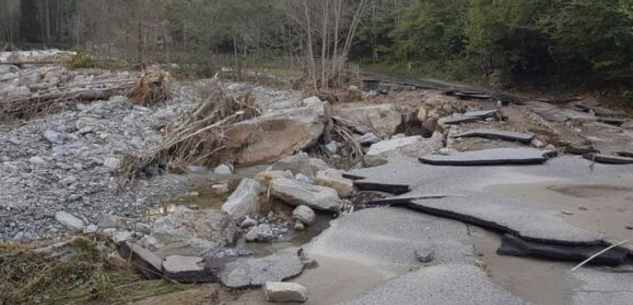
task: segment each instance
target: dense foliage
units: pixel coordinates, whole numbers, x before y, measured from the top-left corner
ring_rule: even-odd
[[[176,54],[182,58],[191,58],[202,52],[241,54],[310,55],[323,58],[335,58],[337,44],[341,48],[343,37],[348,32],[344,26],[334,29],[338,16],[345,16],[348,27],[356,6],[365,6],[355,39],[350,57],[356,61],[395,68],[400,72],[482,80],[492,83],[549,82],[560,80],[570,83],[595,85],[599,86],[629,84],[633,81],[633,0],[0,0],[0,48],[15,45],[25,47],[35,44],[49,46],[79,46],[108,53],[123,50],[131,57],[141,53]],[[312,11],[306,23],[302,3]],[[312,33],[311,38],[306,37],[307,29]],[[341,14],[340,2],[345,3]],[[313,53],[306,52],[306,48],[313,49]]]
[[[412,71],[437,70],[458,77],[474,76],[487,78],[491,81],[502,79],[518,81],[539,79],[593,82],[598,85],[627,83],[633,79],[633,1],[629,0],[415,0],[405,5],[393,5],[378,16],[372,15],[360,30],[358,43],[354,55],[377,62],[402,63],[398,67]]]

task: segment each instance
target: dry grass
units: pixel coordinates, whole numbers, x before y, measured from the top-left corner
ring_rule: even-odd
[[[143,106],[147,106],[166,101],[170,96],[168,87],[170,80],[169,74],[159,69],[149,69],[144,72],[142,76],[127,93],[127,97],[136,103]]]
[[[163,144],[144,155],[129,155],[124,158],[120,169],[123,174],[121,182],[122,187],[132,182],[144,173],[152,175],[160,171],[173,172],[185,172],[188,165],[200,165],[212,167],[224,161],[230,161],[239,151],[241,147],[227,146],[225,142],[225,131],[234,123],[254,117],[260,114],[260,110],[255,106],[255,101],[250,92],[238,97],[229,96],[224,92],[217,76],[211,83],[209,90],[209,97],[193,110],[166,127],[166,133]]]
[[[5,261],[0,264],[0,305],[43,304],[127,304],[132,301],[179,290],[180,286],[170,284],[164,281],[147,281],[129,269],[121,267],[116,267],[105,264],[94,243],[85,239],[76,239],[66,247],[73,249],[75,255],[69,260],[49,259],[43,255],[33,251],[33,247],[4,244],[0,244],[0,251],[3,255]]]

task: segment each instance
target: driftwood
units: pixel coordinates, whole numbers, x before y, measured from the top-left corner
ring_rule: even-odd
[[[48,111],[57,105],[62,102],[73,102],[73,103],[108,99],[115,95],[121,94],[132,85],[124,86],[100,89],[89,88],[91,89],[78,90],[70,92],[62,92],[45,94],[12,100],[4,102],[0,102],[0,117],[11,119],[27,119],[35,115]]]

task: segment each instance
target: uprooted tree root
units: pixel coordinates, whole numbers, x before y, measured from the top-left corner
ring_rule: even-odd
[[[69,260],[63,260],[59,258],[47,258],[44,254],[34,251],[33,247],[9,244],[0,244],[0,252],[3,256],[3,261],[0,265],[0,305],[41,304],[127,304],[133,301],[180,290],[180,286],[171,284],[166,281],[147,281],[129,268],[112,266],[105,263],[101,253],[97,250],[94,243],[85,239],[75,239],[66,246],[74,253]]]
[[[161,171],[178,173],[185,172],[189,165],[200,165],[212,167],[222,162],[231,162],[234,157],[243,147],[228,145],[225,140],[225,131],[233,124],[259,115],[260,111],[255,105],[255,101],[250,92],[238,97],[232,97],[225,94],[221,87],[219,79],[213,78],[210,97],[204,101],[190,113],[184,115],[166,127],[166,135],[163,144],[144,155],[127,155],[123,160],[119,169],[122,174],[120,185],[124,187],[145,173],[151,175]]]
[[[147,106],[166,101],[170,96],[168,86],[170,77],[166,72],[156,69],[152,69],[143,73],[142,76],[127,93],[126,96],[138,104],[143,106]]]

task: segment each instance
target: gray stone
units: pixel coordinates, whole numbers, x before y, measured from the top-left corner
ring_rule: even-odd
[[[84,227],[83,232],[85,234],[93,234],[97,232],[98,231],[98,227],[96,225],[92,224],[88,225],[89,226]]]
[[[46,140],[52,144],[63,144],[67,138],[66,136],[60,133],[50,129],[49,129],[44,132],[43,136]]]
[[[34,156],[29,159],[29,163],[34,167],[32,168],[44,168],[48,166],[48,162],[44,160],[44,159],[38,156]]]
[[[270,225],[268,224],[261,224],[250,229],[248,233],[246,234],[245,239],[249,242],[269,242],[275,239],[275,235]]]
[[[329,187],[336,190],[340,197],[343,198],[351,197],[353,193],[354,189],[352,181],[343,177],[343,171],[340,170],[330,169],[319,171],[314,180],[314,184],[322,186]]]
[[[419,304],[432,305],[465,304],[473,305],[486,304],[525,305],[532,304],[513,295],[491,281],[486,272],[474,265],[450,265],[432,266],[408,273],[380,285],[368,293],[354,300],[338,303],[338,305],[404,305]]]
[[[246,178],[242,180],[234,192],[222,206],[221,210],[229,215],[234,219],[238,219],[248,215],[257,214],[260,208],[259,203],[259,194],[262,190],[261,184],[255,180]]]
[[[332,141],[325,145],[325,147],[330,153],[335,154],[337,153],[339,148],[339,144],[337,142],[333,141]]]
[[[360,136],[357,140],[361,145],[366,146],[367,146],[378,143],[378,142],[382,141],[382,139],[372,133],[367,133],[362,136]]]
[[[268,188],[272,180],[282,178],[290,179],[294,179],[294,177],[291,171],[281,171],[269,170],[271,171],[266,171],[258,173],[255,177],[255,181],[256,180],[266,188]]]
[[[293,175],[302,174],[307,175],[305,176],[313,177],[315,173],[312,170],[310,162],[310,157],[306,153],[302,152],[292,156],[286,157],[276,162],[271,166],[270,171],[290,171]]]
[[[384,104],[367,106],[366,104],[349,104],[344,107],[346,108],[341,107],[334,110],[334,115],[343,119],[348,120],[363,126],[373,128],[379,134],[384,137],[387,137],[393,135],[402,123],[402,116],[394,104]]]
[[[229,215],[217,210],[192,210],[180,205],[172,214],[156,219],[153,225],[152,236],[162,243],[177,242],[184,242],[194,247],[205,248],[216,248],[225,246],[235,240],[237,231],[234,221]]]
[[[435,257],[435,250],[432,248],[421,248],[423,249],[418,249],[414,251],[415,256],[417,260],[423,263],[429,263],[433,261]]]
[[[294,283],[272,282],[266,282],[263,288],[265,295],[266,300],[269,302],[303,302],[307,301],[308,297],[308,293],[307,289],[303,286],[299,284]]]
[[[480,129],[471,130],[453,135],[454,138],[473,137],[480,137],[498,140],[504,140],[520,142],[525,143],[529,143],[536,136],[531,133],[524,133],[505,131],[498,130]]]
[[[133,236],[131,232],[127,231],[117,231],[113,234],[111,235],[111,239],[114,243],[119,244],[126,242],[131,240]]]
[[[302,248],[287,248],[267,257],[259,258],[240,258],[225,265],[219,274],[220,283],[229,288],[239,289],[254,288],[260,287],[267,282],[278,282],[295,277],[302,273],[304,268],[304,264],[301,259]]]
[[[438,155],[429,155],[418,158],[423,163],[434,165],[463,166],[500,165],[525,164],[540,164],[546,162],[555,152],[548,150],[541,150],[530,148],[497,148],[484,150],[454,153],[448,156]]]
[[[289,204],[296,206],[305,205],[314,209],[334,212],[338,211],[343,207],[343,203],[338,196],[337,192],[330,188],[306,184],[295,180],[282,178],[273,180],[270,185],[270,194],[275,197]]]
[[[307,225],[313,225],[316,220],[316,215],[314,211],[310,208],[306,206],[302,205],[297,207],[296,207],[293,212],[293,217],[298,220]]]
[[[249,217],[246,217],[242,222],[240,225],[240,227],[245,228],[247,228],[255,226],[258,224],[257,220],[254,219]]]
[[[82,220],[66,212],[64,212],[60,211],[55,214],[55,218],[56,220],[67,228],[73,231],[78,232],[82,232],[85,224]]]
[[[115,228],[116,229],[127,229],[131,227],[134,221],[134,219],[112,215],[104,215],[99,222],[98,227],[101,229]]]
[[[173,255],[166,257],[162,264],[162,269],[165,276],[170,279],[182,283],[201,283],[212,282],[215,278],[211,272],[205,268],[204,259],[201,257]]]
[[[310,166],[312,170],[312,172],[316,174],[317,173],[322,170],[329,169],[330,167],[326,162],[321,159],[317,158],[310,158]]]
[[[405,137],[382,141],[371,146],[365,157],[366,164],[370,166],[375,166],[383,164],[391,157],[398,157],[402,156],[414,158],[426,153],[430,153],[442,147],[442,137],[439,133],[428,139],[419,136]]]

